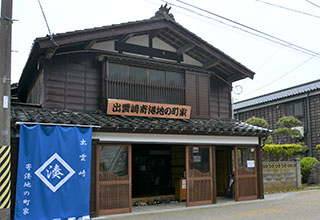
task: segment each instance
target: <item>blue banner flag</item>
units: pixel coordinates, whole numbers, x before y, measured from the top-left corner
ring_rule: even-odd
[[[20,136],[18,169],[16,191],[15,213],[13,217],[17,220],[32,220],[85,219],[89,219],[90,183],[91,157],[91,148],[92,128],[67,127],[53,126],[32,126],[20,125]]]

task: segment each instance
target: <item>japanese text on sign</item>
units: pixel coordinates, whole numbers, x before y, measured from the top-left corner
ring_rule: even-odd
[[[30,163],[26,163],[25,167],[26,171],[23,175],[24,182],[23,183],[23,188],[24,188],[22,200],[23,207],[22,208],[22,214],[25,215],[25,216],[30,214],[29,211],[30,211],[29,206],[31,202],[30,195],[30,188],[32,187],[32,183],[30,182],[32,179],[31,168],[32,170],[32,164]]]
[[[179,105],[163,104],[159,103],[154,103],[136,102],[132,101],[120,100],[108,99],[108,103],[107,114],[114,115],[126,115],[130,116],[151,117],[167,118],[184,119],[190,119],[191,106]]]

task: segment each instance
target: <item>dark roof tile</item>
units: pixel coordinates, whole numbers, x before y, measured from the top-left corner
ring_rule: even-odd
[[[146,132],[161,133],[165,132],[177,134],[183,133],[198,134],[220,134],[254,136],[266,136],[270,131],[270,130],[250,125],[245,123],[230,119],[225,119],[213,118],[208,120],[202,119],[191,119],[187,120],[175,119],[155,118],[143,117],[121,116],[107,115],[98,111],[83,111],[61,110],[43,109],[41,108],[13,105],[11,109],[11,119],[12,123],[21,122],[44,123],[70,124],[81,125],[93,125],[100,126],[100,130],[112,130],[120,132],[126,132],[129,130],[133,132]]]
[[[260,96],[234,103],[234,106],[233,106],[235,110],[248,107],[257,105],[269,102],[275,101],[286,98],[298,95],[317,90],[320,90],[320,80],[310,82],[306,83],[292,87],[274,92]]]

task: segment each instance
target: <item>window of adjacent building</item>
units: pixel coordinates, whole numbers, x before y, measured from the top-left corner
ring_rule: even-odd
[[[137,101],[155,102],[173,104],[185,104],[185,92],[184,73],[178,72],[174,72],[156,69],[152,69],[133,66],[110,63],[109,62],[107,76],[107,98],[122,99]]]
[[[304,115],[303,101],[299,101],[301,102],[294,102],[286,104],[285,109],[287,117],[288,116],[293,116],[299,118],[299,117],[303,117]]]

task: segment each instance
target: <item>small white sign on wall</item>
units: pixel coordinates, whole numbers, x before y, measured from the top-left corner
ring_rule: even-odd
[[[193,153],[199,153],[199,147],[193,147]]]
[[[8,108],[8,96],[3,96],[3,108]]]
[[[255,161],[253,160],[247,160],[247,166],[248,168],[252,168],[255,167]]]
[[[186,189],[186,179],[183,179],[182,182],[182,189]]]

